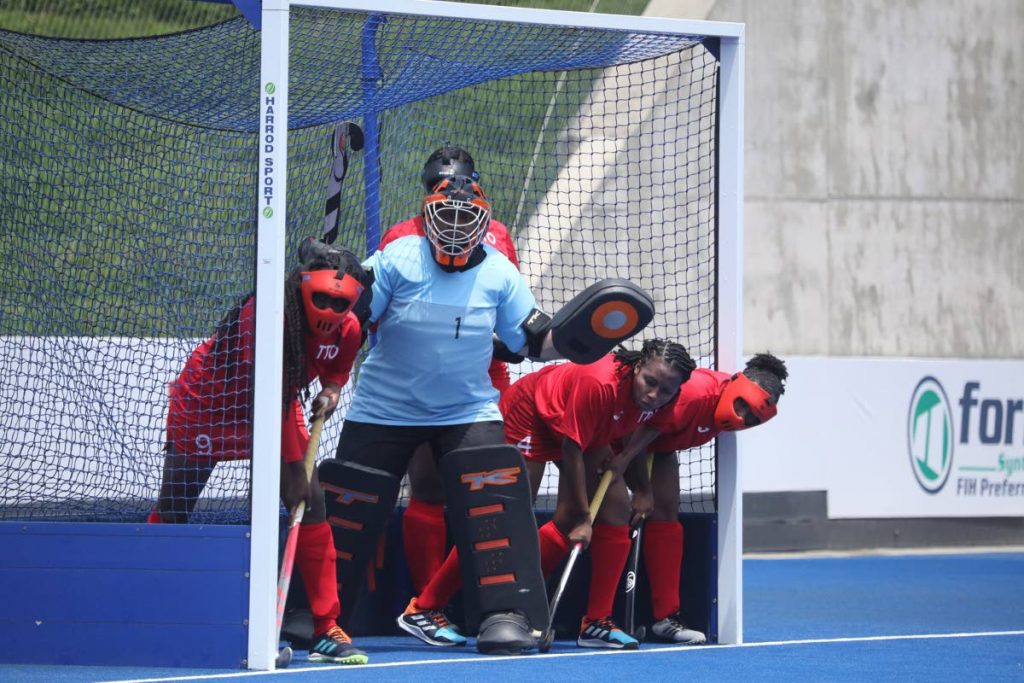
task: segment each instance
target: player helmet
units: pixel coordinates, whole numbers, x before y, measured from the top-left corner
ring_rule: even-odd
[[[301,292],[308,323],[313,332],[320,336],[327,336],[337,331],[341,326],[344,319],[364,290],[364,286],[352,275],[334,270],[301,271]]]
[[[715,422],[723,431],[735,431],[766,422],[777,414],[777,402],[770,393],[742,373],[735,373],[726,385],[716,407],[715,416]],[[748,425],[746,418],[737,412],[736,403],[739,398],[749,407],[749,413],[759,420]]]
[[[434,258],[442,267],[459,268],[466,266],[473,251],[485,238],[491,217],[491,207],[479,185],[470,177],[458,175],[443,180],[434,187],[432,192],[425,196],[423,205],[424,231],[434,250]]]
[[[447,145],[434,151],[426,161],[421,174],[421,182],[426,193],[430,193],[442,180],[456,176],[467,176],[475,182],[479,181],[479,175],[476,171],[473,159],[463,148]]]

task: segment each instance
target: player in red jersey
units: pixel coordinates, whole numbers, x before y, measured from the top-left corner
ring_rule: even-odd
[[[352,253],[325,248],[307,256],[286,277],[281,452],[281,498],[289,510],[304,499],[308,508],[299,531],[296,559],[309,597],[314,623],[314,641],[309,660],[358,665],[367,661],[366,654],[355,648],[336,620],[340,614],[332,533],[326,520],[323,496],[314,470],[312,481],[307,480],[303,459],[309,439],[301,404],[310,398],[309,383],[319,378],[321,389],[312,402],[315,414],[326,416],[335,410],[362,341],[360,322],[350,310],[364,291],[362,267]],[[222,461],[251,458],[252,444],[252,404],[255,321],[255,296],[249,295],[222,320],[213,336],[195,348],[169,390],[170,398],[162,485],[157,503],[148,520],[152,523],[186,523],[215,466]]]
[[[753,356],[742,372],[733,374],[700,368],[695,370],[682,388],[672,407],[669,419],[660,423],[655,430],[644,426],[634,436],[625,459],[638,451],[653,453],[652,468],[648,479],[646,458],[633,458],[625,477],[641,495],[634,495],[632,502],[625,488],[609,489],[598,517],[600,524],[626,529],[645,515],[643,555],[650,586],[654,623],[650,631],[661,640],[683,644],[699,644],[707,640],[703,632],[687,627],[680,615],[680,582],[683,553],[683,529],[678,516],[680,497],[677,451],[698,447],[725,431],[738,431],[762,424],[775,416],[788,374],[784,362],[766,353]],[[619,576],[603,598],[610,606]],[[595,554],[603,540],[595,539],[592,550]],[[625,467],[626,463],[618,462],[615,467]],[[650,490],[651,498],[642,492]]]
[[[444,515],[444,492],[436,464],[427,444],[422,444],[416,451],[408,466],[410,499],[402,520],[402,538],[414,594],[419,593],[442,565],[446,552],[446,525]],[[444,178],[457,175],[478,178],[473,159],[464,149],[453,146],[445,146],[432,153],[425,163],[421,179],[425,191],[429,193]],[[497,249],[518,269],[519,265],[513,240],[506,226],[492,217],[484,241]],[[425,236],[422,213],[387,229],[377,249],[382,250],[395,240],[410,235]],[[489,368],[492,385],[502,393],[511,385],[507,363],[494,359]]]
[[[622,350],[586,366],[567,363],[548,366],[522,377],[503,395],[500,405],[505,422],[506,441],[519,447],[527,463],[555,462],[560,469],[558,501],[553,519],[539,529],[542,571],[546,575],[553,571],[577,541],[588,545],[592,536],[588,495],[597,487],[597,468],[604,454],[584,459],[584,452],[592,452],[647,423],[657,425],[669,415],[658,411],[672,400],[695,366],[683,346],[662,340],[650,340],[638,352]],[[457,552],[450,553],[442,568],[398,620],[404,630],[435,646],[451,644],[430,636],[437,630],[412,623],[436,614],[442,620],[441,610],[461,587]],[[617,578],[626,560],[626,553],[620,557],[594,557],[594,564],[611,564],[610,574]],[[602,624],[584,618],[583,630],[598,630]],[[536,492],[539,480],[530,480]],[[544,471],[530,466],[531,473]]]

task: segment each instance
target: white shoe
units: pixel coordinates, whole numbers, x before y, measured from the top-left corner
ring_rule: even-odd
[[[706,643],[706,637],[704,633],[689,628],[681,621],[678,613],[672,615],[653,624],[650,631],[661,640],[681,644],[695,645]]]

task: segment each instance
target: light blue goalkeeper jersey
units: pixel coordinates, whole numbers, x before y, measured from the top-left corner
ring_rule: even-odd
[[[511,349],[520,349],[526,344],[522,324],[537,303],[520,273],[504,255],[485,243],[486,257],[478,266],[463,272],[444,272],[434,261],[428,239],[418,236],[401,237],[367,259],[364,266],[373,268],[375,276],[370,320],[378,323],[376,342],[360,369],[354,399],[345,419],[377,424],[416,426],[457,424],[502,419],[497,406],[498,393],[491,383],[488,370],[493,350],[493,332]]]

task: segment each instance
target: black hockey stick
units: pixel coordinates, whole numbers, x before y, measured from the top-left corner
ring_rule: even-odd
[[[282,562],[277,591],[276,620],[276,628],[277,642],[280,642],[283,618],[293,571],[299,533],[306,506],[304,499],[296,504],[290,515],[288,531]],[[309,443],[304,456],[304,464],[308,482],[311,478],[324,422],[324,416],[318,416],[313,420]],[[291,646],[285,646],[279,653],[275,661],[276,668],[285,668],[292,662],[293,654]]]
[[[631,531],[631,548],[627,567],[624,591],[625,595],[624,606],[625,615],[623,624],[625,632],[639,642],[643,642],[646,634],[646,629],[644,625],[637,626],[635,622],[635,607],[638,579],[638,570],[644,520],[642,518]]]
[[[358,151],[362,149],[364,144],[364,133],[357,124],[350,122],[343,122],[336,125],[332,137],[333,158],[328,179],[325,207],[325,220],[323,241],[328,244],[333,243],[337,237],[341,198],[341,188],[348,171],[349,161],[348,154],[349,150]]]
[[[583,543],[576,542],[573,546],[557,587],[550,603],[549,612],[549,625],[538,641],[538,650],[543,653],[549,650],[554,639],[554,617],[559,603],[563,594],[574,565],[583,548]],[[603,475],[592,500],[590,503],[589,514],[592,522],[595,519],[612,478],[612,470],[607,470]]]
[[[639,642],[643,642],[646,635],[646,626],[636,624],[635,606],[639,574],[638,573],[642,539],[645,518],[641,517],[637,524],[631,530],[631,547],[627,567],[624,591],[624,629],[626,633],[633,637]],[[647,469],[649,477],[652,468],[653,456],[647,455]]]

